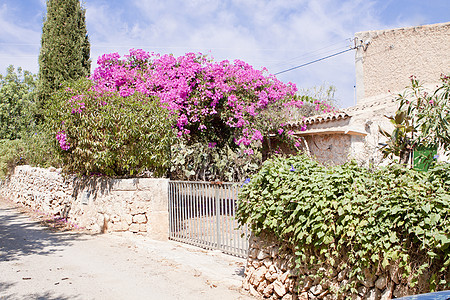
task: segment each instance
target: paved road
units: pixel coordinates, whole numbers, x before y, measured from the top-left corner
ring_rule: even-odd
[[[28,216],[19,213],[8,201],[0,200],[0,299],[143,299],[255,299],[248,295],[244,295],[239,292],[243,270],[244,260],[215,252],[210,252],[173,242],[161,242],[131,235],[106,234],[95,236],[70,232],[53,232],[33,221]]]

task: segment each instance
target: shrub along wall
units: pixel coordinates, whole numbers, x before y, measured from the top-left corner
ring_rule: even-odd
[[[332,299],[354,297],[377,299],[388,286],[391,291],[384,298],[394,297],[393,292],[398,285],[403,289],[396,294],[403,295],[450,288],[450,192],[450,165],[440,165],[426,173],[407,169],[400,166],[369,170],[350,163],[330,168],[322,166],[304,155],[285,159],[277,158],[266,162],[259,173],[246,184],[240,194],[239,218],[241,223],[248,222],[255,236],[268,236],[275,241],[268,244],[269,248],[278,245],[291,263],[287,278],[295,279],[294,295],[300,295],[306,291],[310,298],[322,296]],[[274,277],[263,275],[264,283],[255,279],[256,267],[260,268],[266,258],[267,272],[270,268],[269,255],[260,254],[259,262],[254,263],[256,254],[250,250],[246,281],[266,297],[281,298],[279,294],[265,292],[263,286],[271,284]],[[379,287],[384,289],[371,290],[380,278]],[[275,269],[279,276],[287,271]],[[263,248],[260,243],[254,243],[256,249]],[[262,249],[262,253],[271,253],[266,249]],[[284,286],[288,292],[290,286]]]

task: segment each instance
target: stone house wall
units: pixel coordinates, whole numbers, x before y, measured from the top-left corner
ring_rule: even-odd
[[[353,154],[361,150],[357,148],[363,144],[364,136],[368,134],[364,127],[352,125],[353,120],[351,116],[344,112],[332,113],[323,115],[313,116],[305,119],[307,129],[302,131],[298,130],[298,126],[293,125],[294,133],[296,136],[301,137],[304,142],[301,149],[310,155],[320,162],[327,165],[337,165],[345,163],[349,158],[353,158]]]
[[[422,84],[432,85],[439,81],[440,75],[449,71],[450,61],[450,22],[412,27],[383,30],[359,32],[355,34],[357,45],[361,43],[357,50],[355,59],[357,104],[369,101],[371,98],[401,92],[405,87],[410,85],[409,77],[415,74]]]
[[[425,272],[419,279],[418,284],[414,289],[409,287],[399,273],[398,265],[390,265],[383,271],[377,270],[373,271],[363,270],[366,279],[358,284],[357,293],[337,296],[337,292],[341,286],[348,283],[348,269],[342,269],[339,264],[325,268],[319,267],[315,269],[301,268],[297,271],[293,269],[294,256],[291,251],[280,251],[280,244],[269,234],[264,233],[257,237],[253,236],[250,238],[249,251],[243,284],[243,288],[255,296],[264,299],[303,300],[326,299],[324,300],[343,299],[348,295],[353,299],[387,300],[404,296],[428,292],[427,279],[430,275]],[[324,274],[324,280],[320,280],[318,273]]]
[[[168,236],[168,179],[139,178],[129,179],[113,179],[100,177],[87,179],[78,178],[74,176],[65,177],[55,168],[44,169],[28,166],[17,166],[14,172],[0,187],[0,195],[11,199],[18,203],[57,217],[65,218],[95,233],[113,231],[128,231],[136,233],[140,232],[156,239],[166,240]]]
[[[391,133],[394,127],[385,116],[394,115],[399,106],[395,100],[396,96],[404,92],[406,87],[410,86],[410,76],[415,75],[421,84],[430,91],[434,91],[440,82],[440,75],[448,73],[450,64],[450,22],[412,27],[373,31],[357,32],[355,38],[357,47],[355,57],[356,89],[357,104],[338,113],[311,117],[300,123],[294,130],[298,136],[304,136],[308,143],[308,152],[317,157],[319,161],[334,164],[339,164],[353,158],[362,164],[370,164],[375,165],[389,163],[382,160],[382,155],[378,148],[387,140],[379,132],[379,127]],[[438,161],[448,161],[441,151],[437,151],[439,155]],[[314,144],[324,143],[325,149],[315,149]],[[300,127],[304,124],[308,125],[306,131],[299,131]]]
[[[320,162],[329,165],[335,165],[342,164],[346,162],[350,153],[351,143],[351,136],[342,134],[324,134],[326,135],[308,136],[304,137],[309,149],[309,154]]]

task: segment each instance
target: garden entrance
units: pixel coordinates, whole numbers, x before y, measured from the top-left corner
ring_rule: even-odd
[[[169,181],[169,218],[170,222],[169,233],[169,239],[186,243],[208,249],[218,249],[225,253],[245,258],[247,254],[249,233],[246,226],[239,229],[237,220],[235,218],[238,201],[237,195],[239,187],[237,183],[220,183],[181,181]]]

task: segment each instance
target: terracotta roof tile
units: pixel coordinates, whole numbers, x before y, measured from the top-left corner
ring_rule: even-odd
[[[313,116],[305,118],[304,119],[297,122],[287,124],[291,127],[296,127],[300,126],[304,124],[308,125],[317,124],[336,121],[343,120],[347,119],[351,117],[350,115],[343,111],[339,111],[339,112],[323,114]]]

